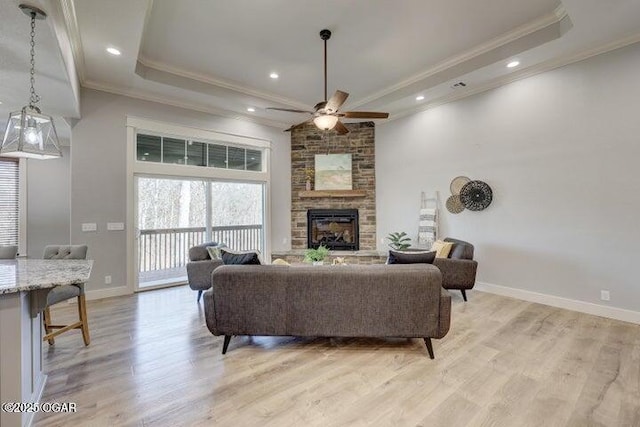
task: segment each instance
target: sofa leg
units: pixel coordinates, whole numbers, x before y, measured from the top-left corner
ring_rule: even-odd
[[[431,338],[425,337],[424,339],[429,355],[431,359],[434,359],[434,354],[432,345]]]
[[[463,300],[466,302],[467,301],[466,290],[462,289],[461,291],[463,298]]]
[[[230,342],[231,336],[232,335],[225,335],[224,338],[224,340],[222,352],[223,355],[226,354]]]
[[[197,299],[198,304],[201,299],[203,292],[203,290],[199,290],[198,292]]]

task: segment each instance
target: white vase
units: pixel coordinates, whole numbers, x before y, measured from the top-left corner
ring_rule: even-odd
[[[323,265],[323,261],[314,261],[311,263],[315,266],[319,265]]]

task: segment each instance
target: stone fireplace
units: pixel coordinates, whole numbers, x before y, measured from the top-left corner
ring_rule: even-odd
[[[358,209],[311,209],[307,211],[307,244],[308,248],[316,248],[322,245],[331,250],[342,251],[359,251],[359,232]]]
[[[306,249],[310,246],[317,246],[322,238],[326,243],[331,240],[331,226],[334,230],[333,238],[342,233],[331,252],[330,258],[338,256],[343,257],[350,263],[373,263],[384,262],[385,257],[379,255],[376,249],[376,200],[375,177],[375,124],[371,122],[345,123],[350,132],[344,136],[332,131],[324,132],[319,130],[312,123],[293,129],[291,133],[291,162],[292,196],[291,251],[271,254],[275,257],[282,258],[291,262],[300,262]],[[315,167],[315,154],[352,154],[352,191],[315,191],[313,181],[311,191],[306,190],[306,171]],[[346,240],[354,240],[355,230],[350,229],[345,240],[342,223],[331,221],[323,223],[320,231],[321,236],[310,234],[313,230],[308,221],[308,210],[354,210],[358,212],[358,244],[347,249]],[[334,247],[339,244],[345,244],[342,248]],[[328,226],[329,232],[321,230]]]

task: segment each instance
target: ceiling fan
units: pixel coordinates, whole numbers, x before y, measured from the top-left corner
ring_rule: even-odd
[[[340,120],[341,117],[359,119],[387,119],[390,113],[376,112],[359,112],[355,111],[339,112],[339,108],[343,105],[349,94],[338,89],[331,98],[327,100],[327,41],[331,36],[331,31],[327,29],[323,29],[320,33],[320,37],[324,42],[324,100],[316,104],[313,111],[283,108],[269,107],[265,109],[301,113],[311,114],[312,118],[291,127],[284,131],[290,131],[312,121],[319,129],[324,130],[335,129],[338,134],[342,135],[350,132],[347,128]]]

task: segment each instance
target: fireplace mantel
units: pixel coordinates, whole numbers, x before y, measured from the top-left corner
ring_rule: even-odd
[[[299,197],[304,198],[347,198],[366,197],[367,193],[366,190],[313,190],[309,191],[299,191]]]

